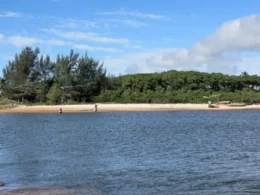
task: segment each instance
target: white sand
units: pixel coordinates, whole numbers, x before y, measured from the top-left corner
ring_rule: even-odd
[[[158,111],[191,110],[232,110],[237,109],[241,110],[248,109],[260,109],[260,105],[253,105],[241,107],[230,107],[226,105],[219,105],[219,108],[208,108],[208,104],[101,104],[97,103],[98,107],[98,112],[106,112],[129,111]],[[84,104],[80,105],[59,105],[49,106],[45,105],[39,106],[18,106],[14,108],[4,109],[0,109],[1,114],[2,113],[44,113],[59,112],[59,109],[62,108],[63,112],[93,112],[94,108],[94,104]]]

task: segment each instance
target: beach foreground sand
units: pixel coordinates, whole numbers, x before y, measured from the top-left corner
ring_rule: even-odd
[[[227,105],[218,105],[218,108],[208,108],[208,104],[101,104],[97,103],[98,107],[98,112],[117,112],[124,111],[122,112],[133,111],[162,111],[195,110],[241,110],[256,109],[260,109],[260,105],[252,105],[237,107],[231,107]],[[20,105],[13,108],[8,108],[0,109],[0,113],[58,113],[61,107],[64,113],[73,112],[94,112],[94,104],[81,104],[77,105],[57,105],[47,106],[49,105],[31,106]]]

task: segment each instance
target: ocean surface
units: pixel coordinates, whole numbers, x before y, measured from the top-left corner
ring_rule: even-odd
[[[127,195],[207,195],[260,194],[260,111],[185,111],[163,112],[135,112],[101,113],[25,114],[0,114],[0,180],[6,183],[5,187],[0,188],[0,194],[7,190],[19,188],[57,188],[62,187],[66,189],[87,189],[89,192],[73,193],[74,194]]]

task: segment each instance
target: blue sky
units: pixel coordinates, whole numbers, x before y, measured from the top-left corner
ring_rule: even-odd
[[[58,53],[62,54],[69,53],[71,48],[78,52],[83,54],[87,51],[89,55],[102,62],[109,72],[116,75],[140,72],[157,72],[174,69],[179,70],[194,70],[212,72],[221,72],[229,74],[238,74],[243,71],[247,71],[252,74],[260,74],[259,66],[260,62],[259,50],[260,46],[260,17],[259,13],[260,2],[256,0],[227,1],[221,0],[215,1],[198,0],[194,1],[188,0],[144,0],[140,1],[134,0],[130,1],[118,0],[90,0],[86,1],[80,0],[46,0],[38,1],[28,0],[24,1],[12,0],[2,0],[0,8],[0,68],[3,68],[8,61],[25,46],[40,47],[41,54],[50,54],[53,59]]]

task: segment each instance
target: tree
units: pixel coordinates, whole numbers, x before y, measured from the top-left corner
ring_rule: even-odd
[[[1,96],[10,99],[21,102],[30,102],[34,103],[39,102],[43,103],[49,100],[53,103],[66,102],[70,101],[79,102],[90,102],[94,101],[109,102],[120,102],[169,103],[198,103],[205,102],[205,97],[214,101],[243,101],[249,103],[260,103],[260,76],[256,75],[250,75],[246,71],[237,76],[218,73],[209,73],[194,71],[180,71],[172,70],[160,73],[138,74],[114,76],[108,74],[103,64],[86,54],[82,56],[72,50],[67,54],[57,55],[56,59],[52,60],[49,55],[44,56],[40,54],[39,48],[33,49],[29,47],[24,47],[19,54],[16,53],[13,60],[9,61],[3,69],[3,75],[0,81],[0,86]],[[216,97],[215,94],[222,94]]]
[[[59,85],[58,84],[54,84],[51,88],[47,95],[47,98],[52,102],[50,103],[54,104],[58,103],[61,99],[62,92]]]
[[[43,82],[41,84],[40,82],[37,88],[37,90],[36,94],[37,92],[37,96],[36,98],[38,102],[46,102],[47,98],[47,95],[49,91],[49,88],[47,84]]]
[[[106,84],[107,79],[106,78],[106,71],[103,67],[103,64],[99,64],[99,62],[94,60],[93,58],[88,57],[87,53],[78,60],[78,64],[76,69],[75,71],[75,75],[74,90],[79,94],[78,98],[82,101],[91,101],[93,97],[99,95],[101,91]]]
[[[24,98],[28,98],[31,99],[32,97],[30,92],[34,89],[28,89],[29,86],[33,87],[32,82],[33,82],[35,77],[34,70],[37,67],[38,63],[38,58],[39,50],[37,47],[34,51],[29,47],[27,47],[22,50],[20,54],[16,54],[14,60],[9,62],[3,70],[3,78],[5,81],[6,87],[4,92],[7,92],[9,98],[18,100],[19,101],[23,101]],[[12,94],[8,93],[7,90],[12,91]]]

